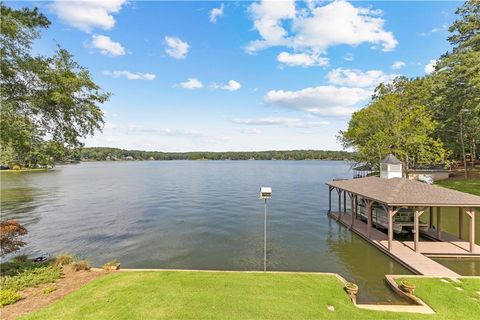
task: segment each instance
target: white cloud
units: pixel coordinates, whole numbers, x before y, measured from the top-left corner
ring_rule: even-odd
[[[211,86],[211,88],[216,89],[221,89],[231,91],[235,91],[240,89],[241,88],[241,84],[238,82],[234,80],[230,80],[226,83],[228,84],[221,84],[213,83]]]
[[[60,0],[54,2],[51,7],[60,20],[74,27],[86,32],[90,32],[92,29],[97,27],[105,30],[109,30],[113,28],[115,24],[115,20],[112,14],[118,13],[126,2],[126,0],[119,0],[97,1],[90,0],[86,1],[64,1]]]
[[[325,57],[322,57],[318,54],[309,54],[305,52],[303,53],[293,53],[293,54],[286,52],[281,52],[277,57],[277,61],[278,61],[289,66],[300,66],[304,67],[319,66],[325,66],[329,64],[329,59]]]
[[[260,49],[271,46],[286,45],[290,42],[286,38],[288,32],[283,28],[282,23],[285,20],[295,18],[296,12],[294,0],[287,0],[285,1],[263,1],[259,3],[254,3],[249,7],[254,21],[254,27],[259,33],[263,40],[252,41],[247,48],[247,51],[252,53]]]
[[[396,61],[392,64],[391,68],[392,66],[392,69],[396,69],[394,70],[402,68],[406,66],[406,63],[402,61]]]
[[[306,121],[302,119],[298,118],[288,117],[264,117],[262,118],[254,118],[244,119],[238,118],[232,119],[232,122],[238,124],[256,126],[280,126],[298,128],[311,128],[324,126],[329,124],[325,121]]]
[[[210,22],[215,23],[216,23],[218,18],[223,16],[224,5],[223,2],[219,8],[213,8],[210,12],[209,19],[210,17]]]
[[[393,80],[397,75],[393,74],[386,74],[380,70],[372,70],[364,72],[354,69],[348,69],[338,68],[330,71],[327,75],[328,82],[332,84],[353,87],[357,87],[370,88],[375,87],[382,82],[388,82]]]
[[[349,61],[353,61],[354,59],[354,55],[351,53],[346,53],[343,58],[344,60]]]
[[[165,52],[170,56],[176,59],[182,59],[186,58],[188,52],[190,47],[188,43],[184,41],[177,37],[165,36],[165,40],[167,47],[165,48]]]
[[[117,78],[124,77],[129,80],[148,80],[150,81],[155,79],[156,75],[152,73],[148,73],[132,72],[124,70],[122,70],[110,71],[106,70],[102,72],[104,75],[114,77],[112,78]]]
[[[92,35],[92,39],[91,44],[94,48],[99,49],[102,54],[107,55],[116,56],[120,56],[125,55],[125,48],[118,42],[113,41],[110,37],[102,35]]]
[[[425,64],[424,70],[426,74],[429,74],[435,71],[435,66],[437,62],[437,60],[430,60],[430,61],[426,66]]]
[[[264,101],[268,104],[303,111],[314,115],[333,116],[349,116],[355,109],[356,105],[369,99],[371,95],[371,90],[360,88],[338,87],[330,85],[326,86],[311,87],[296,91],[270,90],[264,97]]]
[[[436,27],[430,30],[430,32],[422,32],[418,34],[421,36],[429,36],[433,33],[435,33],[447,30],[448,29],[448,25],[446,24],[444,24],[440,27]]]
[[[179,86],[185,89],[193,90],[194,89],[199,89],[203,87],[203,85],[201,81],[196,78],[189,78],[185,81],[180,83]]]
[[[392,32],[384,30],[385,20],[380,17],[381,11],[367,8],[355,7],[345,0],[338,0],[322,6],[314,2],[310,2],[306,8],[296,8],[293,0],[287,1],[264,1],[252,4],[250,8],[254,23],[254,28],[259,32],[261,39],[250,42],[246,48],[247,52],[252,53],[265,48],[275,46],[283,46],[294,48],[297,52],[303,50],[309,50],[313,52],[324,52],[331,46],[343,44],[353,46],[357,46],[363,43],[369,43],[376,47],[380,47],[384,51],[392,51],[398,43]]]

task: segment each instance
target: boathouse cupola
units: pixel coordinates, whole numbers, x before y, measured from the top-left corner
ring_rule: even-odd
[[[388,179],[395,178],[402,178],[403,176],[403,170],[402,166],[403,166],[402,162],[396,158],[393,154],[389,154],[380,164],[380,178]]]

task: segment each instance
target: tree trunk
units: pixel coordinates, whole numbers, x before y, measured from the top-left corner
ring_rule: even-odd
[[[476,155],[476,142],[475,137],[472,138],[471,151],[471,159],[472,169],[476,168],[475,167]]]
[[[463,157],[464,171],[465,179],[469,178],[468,177],[467,172],[467,164],[465,148],[464,133],[464,128],[462,110],[460,112],[460,136],[462,152]]]

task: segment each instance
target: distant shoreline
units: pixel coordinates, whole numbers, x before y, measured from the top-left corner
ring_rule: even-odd
[[[226,160],[337,160],[341,161],[346,160],[353,160],[355,153],[346,151],[312,150],[292,150],[278,151],[274,150],[266,151],[239,151],[217,152],[204,152],[200,151],[194,152],[168,152],[154,151],[126,150],[117,148],[99,147],[87,147],[81,149],[76,159],[82,161],[114,161],[125,160],[129,161],[136,160]]]

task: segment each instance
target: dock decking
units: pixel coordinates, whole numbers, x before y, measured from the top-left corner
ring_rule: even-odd
[[[455,257],[467,257],[480,256],[469,251],[469,242],[456,239],[447,239],[451,241],[419,241],[419,252],[414,252],[414,245],[413,241],[402,241],[394,240],[392,243],[392,249],[388,251],[388,235],[373,227],[370,238],[368,238],[367,233],[368,228],[366,223],[357,218],[351,230],[374,245],[383,252],[390,256],[416,274],[431,276],[460,277],[460,275],[447,268],[428,257],[429,255],[438,257],[442,256]],[[338,221],[338,212],[331,212],[330,216],[350,229],[351,219],[351,214],[342,212]],[[480,246],[476,245],[476,252],[480,252]]]

